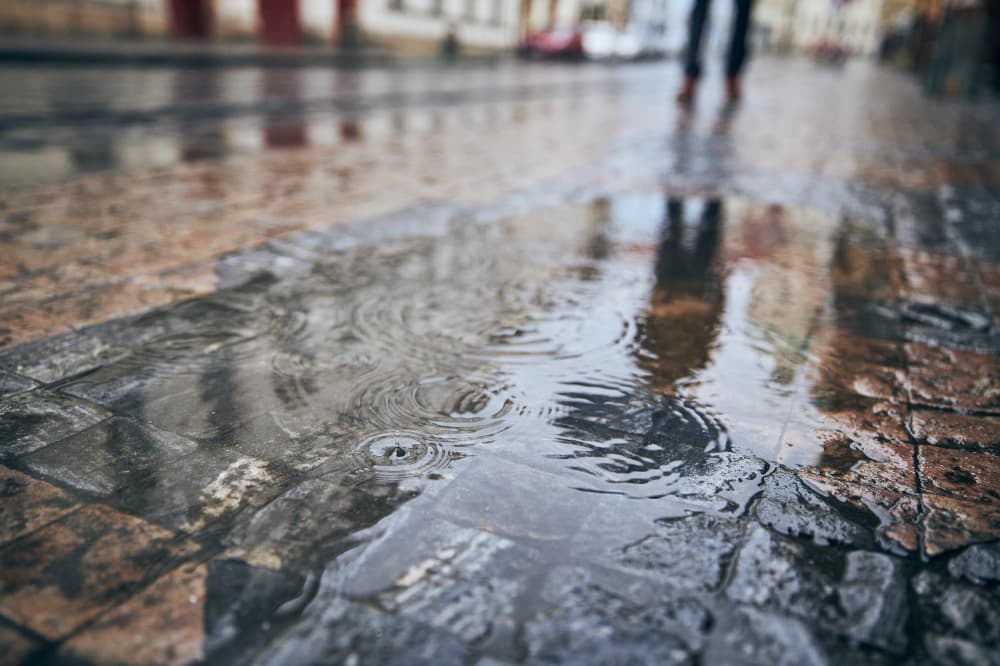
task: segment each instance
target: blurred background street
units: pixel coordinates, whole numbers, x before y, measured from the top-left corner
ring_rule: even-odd
[[[696,94],[680,105],[688,1],[176,0],[0,2],[0,530],[0,664],[656,664],[997,663],[1000,631],[1000,139],[994,4],[940,0],[758,0],[748,36],[751,58],[736,99],[724,68],[734,3],[714,1]]]

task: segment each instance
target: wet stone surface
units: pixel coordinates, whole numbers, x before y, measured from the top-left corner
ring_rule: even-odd
[[[784,664],[997,663],[1000,619],[999,258],[992,240],[997,185],[969,164],[997,164],[1000,145],[982,107],[928,103],[895,74],[851,65],[838,77],[803,63],[766,61],[754,72],[761,86],[742,108],[725,108],[709,93],[690,114],[643,90],[668,75],[657,65],[551,75],[616,81],[617,95],[595,91],[585,114],[526,106],[493,132],[378,135],[362,121],[336,155],[319,145],[140,171],[91,176],[0,195],[21,266],[3,275],[14,305],[0,360],[0,636],[12,663],[125,664]],[[118,274],[100,280],[74,248],[74,234],[92,232],[93,250]],[[849,114],[824,94],[825,85],[863,102]],[[100,212],[112,195],[127,226]],[[171,238],[159,229],[161,213],[178,222]],[[71,203],[80,226],[60,225]],[[472,112],[461,95],[449,113]]]

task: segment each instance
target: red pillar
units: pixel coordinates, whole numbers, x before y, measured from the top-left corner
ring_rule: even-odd
[[[298,0],[258,0],[258,13],[259,23],[258,38],[261,44],[266,46],[293,47],[301,44],[302,34],[300,22]]]
[[[336,11],[335,42],[343,46],[353,45],[356,39],[357,17],[357,0],[336,0]]]
[[[171,24],[171,35],[178,39],[208,39],[212,36],[213,22],[212,10],[209,0],[169,0],[169,13]]]

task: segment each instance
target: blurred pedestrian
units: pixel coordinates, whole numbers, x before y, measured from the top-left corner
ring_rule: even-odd
[[[747,37],[750,22],[753,0],[734,0],[734,13],[731,39],[726,58],[726,92],[728,101],[733,102],[740,100],[742,91],[740,79],[748,52]],[[707,20],[710,0],[695,0],[689,22],[689,33],[685,61],[685,77],[677,96],[678,102],[689,103],[693,100],[702,71],[701,55],[705,24]]]

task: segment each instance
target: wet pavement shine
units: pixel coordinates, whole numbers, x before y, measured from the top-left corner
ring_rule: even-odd
[[[687,111],[674,107],[675,64],[604,67],[518,66],[417,75],[398,96],[391,72],[353,72],[352,100],[329,105],[317,82],[263,105],[233,101],[210,86],[195,134],[175,104],[142,107],[128,94],[109,88],[86,114],[4,107],[0,149],[43,165],[70,135],[82,146],[124,122],[102,154],[133,155],[136,141],[172,148],[160,164],[126,160],[34,178],[33,166],[8,177],[0,197],[3,340],[0,374],[0,662],[90,664],[923,664],[1000,663],[1000,143],[996,104],[928,101],[904,75],[859,62],[836,72],[796,60],[755,61],[745,104],[727,108],[713,86]],[[263,140],[250,149],[233,125],[257,127]],[[30,150],[10,137],[41,127]]]

